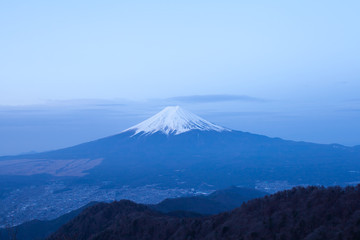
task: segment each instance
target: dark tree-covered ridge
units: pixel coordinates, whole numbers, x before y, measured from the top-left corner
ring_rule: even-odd
[[[238,239],[249,240],[262,239],[297,240],[304,239],[308,240],[322,239],[335,240],[360,239],[360,185],[353,187],[342,188],[338,187],[298,187],[258,199],[251,200],[233,211],[207,217],[193,218],[181,218],[169,216],[155,211],[145,206],[128,201],[121,201],[108,204],[102,203],[89,208],[77,217],[62,227],[59,231],[52,235],[49,239]]]

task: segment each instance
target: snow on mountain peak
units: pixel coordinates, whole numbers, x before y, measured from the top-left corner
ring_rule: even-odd
[[[165,108],[161,111],[155,115],[140,123],[132,127],[125,130],[124,132],[129,131],[135,131],[134,135],[141,133],[142,134],[152,134],[157,132],[161,132],[167,135],[172,134],[177,135],[191,130],[212,131],[230,131],[223,127],[213,124],[202,118],[178,106],[170,106]]]

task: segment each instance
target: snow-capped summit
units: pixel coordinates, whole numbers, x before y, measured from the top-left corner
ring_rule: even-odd
[[[142,134],[152,134],[157,132],[161,132],[167,135],[172,134],[176,135],[192,130],[211,131],[215,131],[219,132],[224,131],[230,131],[230,130],[220,126],[213,124],[202,118],[178,106],[170,106],[165,108],[161,111],[155,115],[140,123],[132,127],[125,130],[124,132],[129,131],[135,131],[134,135],[141,133]]]

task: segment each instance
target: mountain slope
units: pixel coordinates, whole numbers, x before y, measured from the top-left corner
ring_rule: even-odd
[[[325,239],[329,240],[348,239],[360,239],[360,186],[343,188],[337,187],[324,188],[314,187],[299,187],[259,199],[252,200],[232,211],[209,217],[184,219],[172,217],[156,212],[143,205],[136,204],[129,201],[122,201],[109,204],[99,204],[87,209],[74,219],[62,227],[48,239],[138,239],[250,239],[290,239],[294,240],[307,239]]]
[[[152,118],[119,134],[87,143],[64,149],[31,155],[13,156],[0,158],[0,175],[10,174],[8,170],[19,169],[18,175],[29,175],[33,174],[29,169],[40,169],[36,174],[45,173],[51,174],[60,173],[64,176],[71,176],[82,177],[82,182],[111,181],[121,184],[133,186],[137,185],[158,184],[164,187],[198,187],[202,185],[213,185],[215,189],[223,188],[232,185],[243,185],[253,187],[256,182],[267,181],[287,181],[293,184],[343,184],[360,181],[360,175],[353,172],[360,171],[360,149],[336,145],[325,145],[290,141],[253,134],[239,131],[229,130],[204,121],[200,118],[175,107],[171,108]],[[46,171],[46,164],[50,165],[50,170]],[[23,166],[24,162],[30,164]]]

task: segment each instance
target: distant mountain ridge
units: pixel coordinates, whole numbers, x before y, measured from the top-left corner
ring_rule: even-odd
[[[266,195],[266,193],[253,189],[242,188],[238,187],[233,187],[225,189],[216,191],[208,195],[204,195],[189,197],[183,197],[167,199],[157,204],[149,207],[161,212],[168,213],[180,211],[184,211],[198,213],[205,215],[217,214],[223,212],[231,210],[237,207],[241,206],[241,204],[249,200],[262,197]]]

